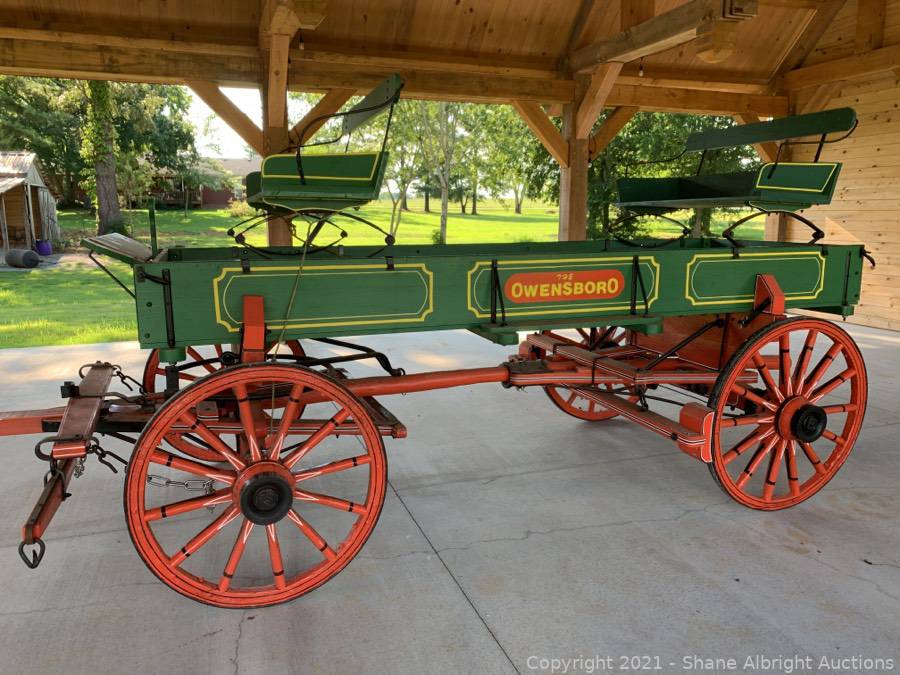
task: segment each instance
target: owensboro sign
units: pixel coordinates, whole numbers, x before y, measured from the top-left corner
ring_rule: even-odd
[[[623,274],[618,270],[610,269],[562,272],[537,272],[512,274],[506,281],[504,285],[505,296],[515,303],[533,303],[572,300],[611,299],[621,295],[625,284]]]

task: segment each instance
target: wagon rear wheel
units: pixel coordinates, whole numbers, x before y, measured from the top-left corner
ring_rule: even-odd
[[[124,503],[129,532],[140,557],[160,580],[183,595],[206,604],[234,608],[271,605],[291,600],[321,585],[342,570],[359,551],[374,528],[383,506],[386,486],[386,460],[382,439],[366,404],[337,381],[301,366],[263,363],[237,366],[212,374],[186,387],[167,401],[152,418],[136,443],[125,484]],[[162,441],[176,429],[190,427],[218,454],[215,462],[198,461],[177,449],[166,449]]]
[[[711,473],[725,492],[742,504],[755,509],[772,510],[790,507],[811,497],[835,475],[851,451],[862,425],[867,400],[867,376],[862,355],[851,337],[835,324],[819,319],[793,318],[777,322],[758,331],[733,355],[714,386],[708,405],[716,411],[713,428]],[[738,376],[747,371],[756,371],[757,385],[737,384]]]
[[[187,360],[186,367],[178,372],[180,386],[184,386],[221,369],[239,362],[240,356],[225,345],[217,344],[207,347],[187,347],[186,352]],[[190,433],[171,433],[166,438],[168,444],[183,451],[191,457],[205,461],[217,461],[217,454],[209,449],[206,443]],[[149,393],[163,392],[166,388],[165,371],[159,359],[159,350],[153,349],[148,356],[142,379],[144,390]],[[269,355],[275,353],[288,354],[299,357],[305,356],[305,352],[298,340],[290,340],[269,348]]]
[[[567,387],[550,385],[543,388],[545,392],[555,406],[567,414],[585,421],[604,421],[616,417],[617,413],[610,411],[591,399],[581,396],[578,392]],[[592,349],[621,346],[627,343],[628,337],[628,331],[621,328],[609,327],[577,329],[577,336],[568,339],[574,344],[588,349]],[[543,358],[547,356],[543,350],[539,350],[538,358]],[[562,337],[550,331],[545,331],[544,334]],[[612,385],[605,385],[605,389],[612,389]]]

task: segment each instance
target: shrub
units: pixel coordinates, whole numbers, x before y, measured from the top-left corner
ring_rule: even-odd
[[[432,244],[439,245],[444,243],[441,237],[441,231],[438,227],[432,231],[431,236]]]
[[[256,209],[249,205],[247,201],[243,200],[231,200],[228,205],[228,212],[231,217],[238,218],[247,218],[251,217],[257,213]]]

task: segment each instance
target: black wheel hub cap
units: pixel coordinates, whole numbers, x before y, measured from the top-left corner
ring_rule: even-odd
[[[821,407],[811,404],[806,404],[799,408],[794,414],[791,420],[790,426],[792,434],[801,441],[806,442],[812,442],[818,439],[826,429],[827,421],[827,415]]]
[[[280,476],[274,473],[262,473],[249,480],[240,492],[240,508],[245,517],[255,524],[266,525],[275,523],[282,519],[291,508],[293,500],[293,491],[291,486]]]

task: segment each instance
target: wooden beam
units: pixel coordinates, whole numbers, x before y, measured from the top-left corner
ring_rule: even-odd
[[[865,53],[882,47],[884,42],[884,35],[886,8],[886,0],[858,0],[857,5],[855,48],[856,53]]]
[[[589,85],[576,114],[575,131],[576,138],[587,138],[595,122],[605,106],[607,98],[615,83],[623,64],[618,61],[599,65],[592,74]]]
[[[289,133],[291,142],[299,145],[307,142],[328,120],[322,116],[330,115],[338,111],[356,92],[352,89],[334,89],[328,91],[292,128]]]
[[[8,228],[6,214],[5,198],[3,194],[0,194],[0,236],[2,236],[3,242],[2,247],[4,252],[10,249],[9,242]]]
[[[287,129],[287,93],[289,62],[289,49],[293,35],[283,34],[273,34],[269,37],[268,48],[264,58],[268,64],[268,76],[265,92],[266,121],[264,126],[271,128]]]
[[[752,145],[763,162],[774,162],[778,154],[778,147],[777,143],[771,142],[765,142]],[[762,121],[758,115],[740,113],[733,116],[734,120],[739,124],[749,124]]]
[[[805,29],[776,70],[776,74],[783,74],[798,67],[806,60],[838,13],[845,4],[846,0],[825,0],[815,13]]]
[[[186,83],[194,92],[200,98],[232,129],[252,148],[259,154],[264,154],[262,132],[260,128],[223,93],[217,85],[211,82],[191,80]]]
[[[604,121],[602,125],[591,136],[589,142],[589,161],[593,161],[609,144],[621,130],[634,116],[640,110],[635,107],[618,107],[613,110]]]
[[[642,76],[628,72],[628,74],[620,74],[616,83],[648,87],[691,89],[732,93],[767,94],[771,88],[767,83],[756,83],[713,79],[715,74],[706,75],[699,73],[685,72],[683,77],[662,77],[646,74]]]
[[[789,104],[787,96],[727,93],[694,89],[672,89],[616,84],[611,91],[606,105],[637,107],[646,110],[728,115],[739,112],[756,114],[767,117],[777,117],[789,114]]]
[[[603,62],[614,61],[627,62],[676,47],[709,32],[713,23],[722,20],[722,4],[707,0],[688,0],[688,2],[623,31],[609,38],[595,42],[574,52],[569,59],[569,67],[576,72],[587,70]],[[746,16],[733,16],[729,20],[738,20]]]
[[[558,240],[563,241],[578,241],[586,239],[587,213],[587,190],[589,166],[588,138],[578,138],[576,134],[576,121],[577,113],[589,85],[588,77],[578,77],[576,81],[575,95],[571,103],[564,105],[562,120],[562,136],[568,148],[568,165],[560,167],[559,200],[559,227]]]
[[[804,87],[815,86],[831,82],[862,77],[881,72],[887,72],[900,68],[900,45],[893,45],[866,53],[824,62],[790,71],[783,76],[783,84],[786,89],[799,89]]]
[[[802,114],[820,111],[826,108],[831,100],[839,93],[841,86],[840,82],[822,84],[814,89],[808,99],[804,102],[802,106],[797,106],[796,114]]]
[[[586,31],[589,25],[592,15],[602,3],[597,0],[581,0],[578,11],[573,21],[566,44],[568,53],[572,52],[578,48],[581,47],[587,36]]]
[[[569,149],[568,144],[558,129],[537,104],[527,101],[513,100],[512,104],[519,115],[561,167],[569,167]]]

